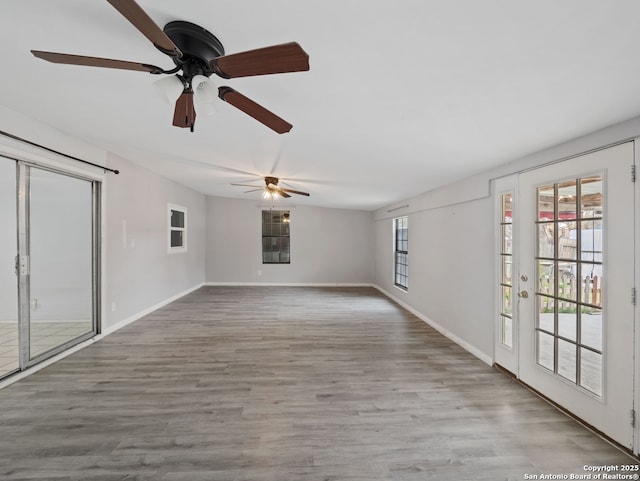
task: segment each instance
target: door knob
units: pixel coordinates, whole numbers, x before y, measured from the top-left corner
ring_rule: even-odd
[[[522,291],[517,293],[518,297],[523,298],[528,298],[528,292],[525,290]]]

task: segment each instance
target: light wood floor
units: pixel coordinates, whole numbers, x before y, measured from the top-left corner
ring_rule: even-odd
[[[314,481],[523,480],[525,474],[586,474],[583,465],[624,464],[633,461],[505,376],[480,361],[371,288],[205,287],[159,310],[51,366],[0,391],[0,480],[11,480]]]

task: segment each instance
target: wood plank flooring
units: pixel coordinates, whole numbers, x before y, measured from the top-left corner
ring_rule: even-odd
[[[587,474],[583,465],[627,464],[633,461],[502,374],[474,357],[371,288],[243,287],[204,287],[112,334],[102,340],[0,391],[0,480],[320,481],[523,480],[526,474]]]

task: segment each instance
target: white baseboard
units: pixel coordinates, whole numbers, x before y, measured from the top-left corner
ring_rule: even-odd
[[[402,301],[376,284],[372,284],[372,286],[411,313],[439,332],[488,365],[493,366],[493,358],[457,336],[439,324]]]
[[[202,287],[204,283],[199,284],[181,292],[162,301],[120,321],[113,325],[104,327],[101,334],[98,337],[104,336],[116,331],[129,324],[176,300]]]

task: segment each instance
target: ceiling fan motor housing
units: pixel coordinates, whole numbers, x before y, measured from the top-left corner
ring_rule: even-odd
[[[183,70],[184,78],[189,81],[194,75],[204,75],[208,77],[214,73],[220,74],[220,72],[216,72],[214,68],[215,63],[214,59],[225,55],[224,47],[220,41],[211,33],[205,29],[195,24],[185,21],[173,21],[166,24],[163,30],[165,33],[183,53],[182,57],[173,57],[174,63]]]

